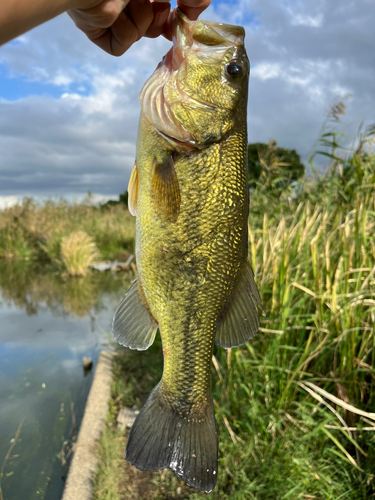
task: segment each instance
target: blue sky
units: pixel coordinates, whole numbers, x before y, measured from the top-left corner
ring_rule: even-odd
[[[9,101],[15,101],[32,95],[50,97],[58,99],[65,93],[76,93],[83,96],[89,95],[90,91],[90,86],[89,81],[85,84],[73,82],[66,84],[62,83],[59,85],[54,84],[37,80],[33,81],[28,78],[27,74],[23,75],[19,73],[15,74],[10,73],[6,64],[0,64],[0,98]]]
[[[76,93],[84,96],[89,94],[91,89],[88,81],[85,85],[73,81],[68,84],[62,81],[60,84],[46,82],[40,79],[31,80],[27,71],[23,73],[21,68],[16,72],[11,71],[5,62],[0,65],[0,98],[9,101],[25,98],[31,95],[42,96],[49,96],[57,99],[66,93]],[[256,15],[248,9],[238,12],[236,23],[241,24],[245,24],[254,27],[260,25]],[[227,8],[234,2],[226,2],[226,6],[219,0],[212,0],[211,4],[212,8],[218,12],[224,19]],[[21,37],[21,40],[17,39],[10,42],[9,45],[22,52],[24,43],[22,40],[26,37]],[[174,8],[177,4],[176,0],[171,2],[171,8]]]
[[[126,189],[135,154],[136,133],[139,111],[138,95],[143,85],[169,47],[170,43],[160,37],[156,40],[143,39],[120,58],[112,58],[90,43],[65,14],[0,48],[0,207],[29,195],[44,198],[50,196],[83,197],[90,189],[98,198],[115,197]],[[273,137],[281,146],[295,148],[305,160],[315,142],[329,106],[334,100],[350,94],[343,128],[354,132],[362,121],[368,124],[375,121],[375,52],[373,48],[373,20],[375,16],[375,3],[371,0],[343,0],[338,3],[327,0],[286,0],[282,2],[275,0],[213,0],[211,5],[203,15],[204,19],[243,25],[246,30],[246,46],[251,65],[251,72],[248,116],[249,142],[266,142]]]

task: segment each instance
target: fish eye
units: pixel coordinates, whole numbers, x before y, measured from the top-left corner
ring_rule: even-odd
[[[235,79],[242,77],[244,73],[244,70],[242,66],[239,62],[234,60],[235,61],[230,61],[226,66],[226,73],[232,78],[237,78]]]

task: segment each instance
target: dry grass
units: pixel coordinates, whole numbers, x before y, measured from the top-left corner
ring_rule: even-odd
[[[89,266],[99,259],[100,255],[92,238],[82,231],[76,231],[61,239],[61,258],[64,266],[69,275],[74,276],[84,276],[89,270]]]
[[[64,200],[57,202],[48,201],[43,206],[29,198],[25,198],[20,204],[0,211],[0,258],[13,261],[30,260],[46,263],[51,263],[56,267],[61,261],[61,247],[62,239],[77,231],[84,231],[94,242],[100,254],[102,259],[114,259],[117,253],[125,251],[134,253],[135,223],[134,219],[122,204],[105,208],[84,204],[71,204]]]

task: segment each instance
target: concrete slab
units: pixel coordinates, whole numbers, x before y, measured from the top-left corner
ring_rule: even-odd
[[[91,389],[87,401],[83,419],[76,443],[73,450],[74,452],[62,498],[62,500],[91,500],[93,487],[93,479],[98,463],[98,459],[96,455],[96,448],[101,436],[108,410],[108,402],[110,398],[111,391],[112,371],[112,361],[115,353],[111,351],[102,351],[99,357]]]

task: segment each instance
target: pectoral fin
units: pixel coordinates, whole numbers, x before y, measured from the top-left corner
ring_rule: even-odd
[[[148,309],[146,301],[143,294],[139,280],[136,278],[120,304],[114,316],[112,328],[113,335],[117,342],[126,347],[139,350],[146,350],[154,341],[158,325]]]
[[[153,207],[158,216],[163,220],[167,222],[176,222],[180,211],[180,193],[179,186],[172,154],[169,154],[164,161],[160,163],[155,160],[153,166],[153,172],[151,192],[151,198]]]
[[[261,300],[254,280],[254,275],[249,262],[246,262],[244,270],[237,285],[224,310],[218,319],[217,333],[215,340],[217,344],[226,349],[239,346],[247,342],[253,338],[258,331],[259,323],[258,307],[263,311],[261,304]]]
[[[128,208],[130,213],[134,216],[136,216],[137,207],[138,189],[138,174],[136,162],[135,162],[133,167],[129,181],[128,188]]]

